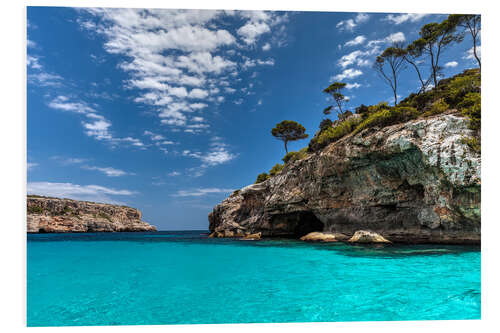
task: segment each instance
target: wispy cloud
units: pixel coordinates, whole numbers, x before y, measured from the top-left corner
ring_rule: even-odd
[[[349,41],[344,44],[346,46],[354,46],[362,44],[366,41],[366,37],[362,35],[360,35]]]
[[[357,69],[350,68],[345,70],[340,74],[338,74],[332,77],[331,79],[339,81],[343,81],[342,80],[355,78],[363,74],[363,72],[362,71]]]
[[[53,109],[80,114],[86,118],[81,122],[86,135],[100,141],[105,141],[113,145],[124,144],[137,147],[144,149],[145,147],[144,143],[139,139],[132,137],[117,137],[109,130],[113,123],[97,112],[95,108],[89,106],[86,102],[79,100],[75,100],[68,96],[59,95],[48,103],[48,106]]]
[[[105,174],[106,176],[111,177],[118,177],[128,175],[133,175],[133,173],[126,172],[122,170],[113,168],[111,167],[101,167],[84,165],[83,167],[82,165],[82,169],[91,170],[95,170]]]
[[[171,196],[180,197],[198,197],[213,194],[229,193],[233,191],[234,191],[234,189],[214,188],[196,188],[198,189],[184,190],[180,190],[178,191],[174,194]]]
[[[336,28],[337,28],[341,31],[345,30],[352,31],[360,24],[364,23],[368,21],[370,17],[368,14],[362,13],[358,13],[355,17],[350,19],[344,20],[341,21],[336,24]]]
[[[32,194],[73,199],[78,200],[84,200],[111,203],[121,203],[112,198],[114,196],[130,196],[136,194],[136,192],[128,190],[119,190],[97,185],[81,185],[70,183],[42,182],[29,182],[27,185],[27,190],[28,194]]]
[[[388,21],[394,24],[398,25],[404,23],[408,21],[413,23],[419,21],[425,17],[429,15],[429,14],[412,13],[408,13],[406,14],[390,14],[383,18],[383,20]]]
[[[64,165],[69,165],[80,164],[85,162],[89,160],[85,158],[61,157],[63,156],[54,156],[50,158],[57,161],[61,164]]]

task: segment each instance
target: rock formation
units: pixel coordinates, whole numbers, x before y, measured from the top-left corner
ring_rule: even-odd
[[[319,242],[333,242],[344,241],[350,238],[343,234],[338,233],[320,232],[311,232],[306,235],[301,237],[300,239],[304,241]]]
[[[32,196],[28,196],[27,201],[27,233],[54,233],[77,232],[125,232],[148,231],[156,231],[155,227],[145,222],[141,221],[141,212],[134,208],[123,206],[55,198]]]
[[[361,230],[357,230],[354,234],[348,241],[348,242],[353,243],[390,243],[390,241],[389,241],[382,236],[376,233],[369,231]]]
[[[351,236],[358,230],[376,232],[391,242],[428,243],[480,243],[480,196],[481,192],[480,153],[471,149],[463,139],[472,136],[473,132],[468,127],[468,120],[457,113],[450,112],[427,118],[419,119],[382,128],[369,128],[355,135],[350,135],[301,160],[287,164],[281,173],[261,183],[248,186],[234,193],[215,207],[209,215],[209,230],[218,235],[240,235],[261,232],[263,237],[288,237],[299,238],[313,231],[339,233]]]

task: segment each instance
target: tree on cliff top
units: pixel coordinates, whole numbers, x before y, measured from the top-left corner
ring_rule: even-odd
[[[343,114],[343,106],[350,100],[346,96],[341,93],[341,90],[346,87],[346,83],[338,82],[334,82],[322,91],[331,96],[336,104],[338,118],[340,119]],[[322,111],[326,115],[330,114],[333,106],[329,106]]]
[[[308,134],[305,134],[305,128],[300,124],[294,121],[285,120],[275,126],[271,131],[271,133],[275,138],[284,142],[286,153],[288,153],[287,144],[290,141],[294,141],[306,138],[308,137]]]
[[[434,86],[437,86],[439,73],[441,68],[439,64],[440,57],[444,49],[449,46],[454,42],[458,43],[463,40],[463,33],[456,33],[457,23],[452,20],[445,20],[440,23],[430,23],[423,26],[419,32],[420,38],[416,40],[409,46],[413,51],[415,56],[419,57],[425,54],[430,58],[431,72]]]
[[[397,99],[398,77],[401,71],[405,66],[405,61],[404,57],[405,53],[400,44],[395,44],[382,52],[376,59],[374,64],[374,68],[377,72],[386,82],[391,88],[393,92],[394,96],[394,105],[397,105]]]
[[[447,19],[450,25],[465,28],[470,34],[472,38],[473,46],[472,50],[475,58],[478,64],[481,69],[481,62],[480,57],[478,54],[478,44],[480,36],[481,26],[481,15],[471,14],[450,14]]]

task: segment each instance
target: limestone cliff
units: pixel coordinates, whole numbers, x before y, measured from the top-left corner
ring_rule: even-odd
[[[480,243],[480,198],[481,192],[480,153],[472,150],[463,139],[472,135],[467,119],[453,112],[432,117],[415,120],[383,128],[371,128],[354,135],[350,135],[301,160],[287,164],[281,173],[261,183],[248,186],[234,193],[215,207],[209,215],[209,229],[215,236],[224,237],[261,232],[263,237],[291,237],[298,238],[312,231],[332,232],[352,235],[358,230],[371,230],[393,242]]]
[[[141,212],[134,208],[123,206],[65,199],[53,198],[34,196],[28,196],[27,201],[27,233],[53,233],[76,232],[117,232],[156,231],[155,227],[145,222],[141,221]]]

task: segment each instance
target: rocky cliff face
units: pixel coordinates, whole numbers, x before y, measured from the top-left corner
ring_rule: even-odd
[[[368,230],[378,233],[392,242],[480,243],[480,196],[481,192],[480,153],[474,151],[461,141],[472,134],[467,125],[468,120],[455,113],[451,113],[412,121],[383,128],[372,128],[344,138],[326,147],[322,151],[287,165],[280,174],[261,183],[248,186],[236,192],[215,207],[209,217],[210,231],[220,238],[259,232],[268,237],[291,237],[298,238],[312,231],[334,232],[352,236],[357,230]]]
[[[76,232],[115,232],[156,231],[155,227],[145,222],[141,221],[141,212],[136,209],[124,206],[97,203],[67,199],[28,196],[27,201],[27,232],[32,233],[53,233]]]

